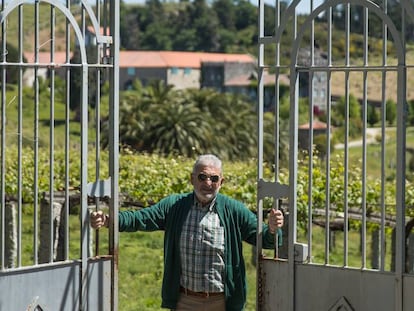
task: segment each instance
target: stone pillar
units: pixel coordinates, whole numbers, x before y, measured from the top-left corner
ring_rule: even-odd
[[[58,223],[58,228],[55,230],[58,234],[58,238],[55,240],[57,244],[55,256],[56,256],[56,261],[63,261],[66,259],[65,252],[66,247],[65,242],[66,242],[65,238],[66,230],[66,217],[65,208],[68,208],[64,202],[60,210],[60,215],[56,215],[56,218],[60,217],[59,218],[56,222],[57,225]]]
[[[411,232],[410,232],[407,240],[407,244],[406,263],[406,267],[407,273],[413,273],[414,271],[414,234]]]
[[[380,255],[381,257],[380,250],[381,250],[380,243],[380,232],[379,228],[376,228],[372,230],[371,237],[372,241],[371,242],[371,265],[373,269],[379,269],[380,265]]]
[[[17,202],[5,202],[5,219],[4,223],[5,227],[5,238],[4,236],[5,250],[4,259],[5,261],[4,266],[8,268],[15,268],[15,262],[17,255],[17,223],[16,219],[17,211]]]
[[[396,230],[397,229],[393,228],[392,233],[392,239],[391,243],[392,243],[391,247],[392,251],[391,260],[391,271],[395,271],[396,257]]]
[[[57,202],[53,202],[51,209],[50,205],[50,201],[45,197],[41,200],[40,211],[40,237],[39,254],[38,263],[46,263],[50,261],[51,255],[51,251],[53,260],[57,260],[57,248],[59,243],[59,239],[61,239],[60,231],[61,215],[63,209],[62,204]],[[52,226],[50,224],[51,214],[49,213],[53,213]],[[53,231],[51,235],[50,231],[51,227]]]

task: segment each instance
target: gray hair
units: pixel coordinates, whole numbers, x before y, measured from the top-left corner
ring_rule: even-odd
[[[198,167],[203,166],[212,166],[216,168],[219,168],[222,175],[222,161],[216,156],[212,154],[203,154],[205,155],[200,155],[196,160],[193,167],[193,173],[195,173],[196,172]]]

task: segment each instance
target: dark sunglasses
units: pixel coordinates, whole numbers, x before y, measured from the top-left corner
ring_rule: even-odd
[[[220,177],[221,176],[216,175],[212,175],[210,176],[203,173],[199,173],[197,177],[200,182],[206,181],[208,179],[213,183],[217,183],[219,181]]]

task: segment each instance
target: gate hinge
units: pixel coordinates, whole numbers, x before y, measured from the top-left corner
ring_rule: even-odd
[[[111,197],[111,177],[107,178],[109,179],[103,180],[99,180],[95,182],[91,183],[88,183],[87,188],[87,190],[88,196],[98,198]]]
[[[284,197],[288,197],[289,193],[289,186],[287,185],[282,184],[278,182],[269,182],[262,180],[264,179],[259,179],[258,184],[258,199],[262,199],[266,197],[272,197],[276,199],[278,199]]]

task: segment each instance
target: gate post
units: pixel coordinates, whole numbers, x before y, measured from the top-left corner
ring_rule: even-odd
[[[15,261],[17,253],[17,229],[16,220],[17,206],[16,202],[5,202],[5,237],[4,241],[5,245],[5,255],[4,259],[5,261],[4,266],[8,268],[15,268]]]
[[[376,228],[372,230],[371,237],[372,241],[371,242],[371,265],[373,269],[379,269],[380,265],[380,254],[381,250],[380,245],[380,232],[379,228]]]
[[[61,232],[65,232],[64,231],[59,230],[61,223],[62,203],[58,202],[53,202],[51,207],[50,201],[44,195],[41,201],[40,210],[40,239],[39,252],[38,259],[39,263],[46,263],[57,259],[57,251]],[[53,225],[52,227],[50,223],[52,215],[53,219],[52,220]],[[52,228],[53,232],[50,232],[50,228]]]

